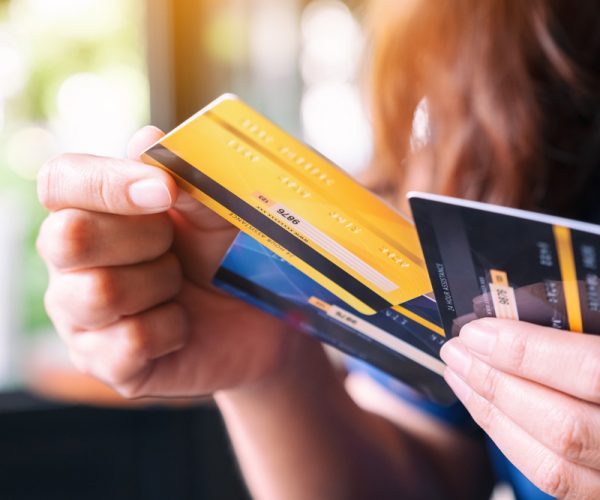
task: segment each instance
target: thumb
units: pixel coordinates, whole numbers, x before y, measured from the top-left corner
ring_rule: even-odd
[[[237,229],[226,220],[182,189],[178,189],[176,200],[172,207],[171,216],[180,230],[180,234],[185,234],[185,238],[178,238],[177,245],[181,263],[188,277],[193,277],[194,281],[205,284],[210,281],[237,233]],[[154,127],[145,127],[133,136],[128,147],[128,157],[134,160],[138,160],[141,154],[164,136],[163,132]]]
[[[196,229],[204,231],[210,231],[230,228],[234,228],[224,219],[195,199],[188,193],[180,189],[177,197],[176,202],[173,206],[182,217]],[[131,139],[127,151],[128,157],[133,160],[139,160],[142,153],[159,140],[166,135],[161,130],[153,126],[146,126],[138,131]]]
[[[65,154],[48,161],[42,168],[38,176],[38,196],[43,205],[52,211],[68,208],[76,208],[100,212],[128,215],[144,214],[162,212],[170,208],[177,197],[177,187],[172,177],[166,172],[158,168],[136,161],[141,152],[158,140],[164,133],[153,127],[145,127],[133,136],[128,149],[128,156],[133,159],[124,160],[85,155]]]

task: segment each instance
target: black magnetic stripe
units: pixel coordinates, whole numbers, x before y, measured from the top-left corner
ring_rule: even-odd
[[[169,169],[195,187],[220,204],[239,216],[243,215],[243,219],[319,272],[341,286],[354,296],[378,312],[392,305],[341,268],[316,251],[300,239],[295,236],[250,205],[200,171],[161,144],[157,144],[145,153]]]

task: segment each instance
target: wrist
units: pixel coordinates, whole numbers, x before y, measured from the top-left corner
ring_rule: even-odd
[[[283,337],[277,362],[264,373],[260,378],[236,387],[218,391],[214,395],[217,405],[221,408],[225,406],[251,403],[255,404],[269,399],[273,400],[292,395],[300,391],[312,390],[316,387],[320,391],[332,382],[339,383],[337,376],[320,343],[307,335],[296,331],[281,332]]]

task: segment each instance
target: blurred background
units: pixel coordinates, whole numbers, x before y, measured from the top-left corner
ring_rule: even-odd
[[[44,161],[63,151],[122,156],[131,133],[148,122],[168,130],[225,91],[234,92],[286,129],[299,136],[352,173],[362,168],[370,156],[371,139],[359,86],[365,51],[361,22],[363,7],[361,1],[311,0],[0,0],[0,451],[0,498],[247,498],[240,481],[219,418],[209,403],[185,402],[174,408],[150,404],[141,409],[72,369],[44,311],[43,296],[48,275],[35,250],[35,239],[45,211],[37,203],[35,177]]]
[[[368,164],[371,150],[371,139],[361,83],[367,49],[362,26],[365,0],[0,0],[0,498],[5,499],[241,499],[248,498],[234,461],[220,418],[210,401],[182,401],[166,406],[159,402],[129,403],[102,385],[75,372],[43,309],[43,297],[48,275],[34,248],[38,229],[46,213],[37,203],[35,180],[39,168],[49,158],[64,151],[122,157],[132,132],[149,122],[167,131],[224,92],[234,92],[293,134],[301,138],[353,174]],[[501,487],[494,498],[513,499],[511,491]]]

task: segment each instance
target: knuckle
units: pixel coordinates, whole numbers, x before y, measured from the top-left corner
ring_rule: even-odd
[[[148,359],[149,345],[147,332],[143,321],[137,317],[132,317],[124,322],[123,329],[120,336],[121,341],[120,350],[121,356],[127,360],[144,360]]]
[[[80,286],[79,294],[78,294],[81,305],[85,310],[92,312],[116,310],[121,302],[121,295],[119,289],[118,283],[110,269],[95,269],[85,272],[82,277],[83,282]]]
[[[115,203],[115,192],[109,178],[107,180],[107,173],[102,170],[98,170],[95,175],[90,178],[93,183],[91,187],[104,207],[112,207]]]
[[[477,392],[484,398],[492,403],[495,401],[498,388],[500,375],[498,371],[489,366],[481,364],[476,375],[477,385]]]
[[[39,171],[37,177],[37,188],[38,198],[42,205],[51,210],[55,207],[55,202],[56,196],[54,196],[56,191],[60,192],[61,188],[61,174],[65,169],[65,167],[73,163],[75,155],[67,153],[55,157],[45,162]]]
[[[557,416],[557,424],[551,427],[551,434],[549,437],[551,445],[559,455],[570,461],[579,461],[583,454],[588,437],[585,421],[585,417],[578,412],[566,412],[562,411]]]
[[[92,230],[90,217],[85,212],[72,209],[65,209],[54,213],[44,221],[38,241],[40,252],[46,259],[59,268],[68,268],[84,261],[89,255],[93,249],[90,234]]]
[[[562,498],[568,497],[571,489],[571,483],[569,475],[569,468],[566,462],[552,454],[548,454],[541,462],[536,471],[534,481],[541,490],[553,497]]]
[[[507,354],[508,354],[507,364],[509,369],[516,374],[522,373],[526,357],[528,346],[528,336],[519,331],[511,331]]]
[[[90,170],[84,182],[84,190],[93,202],[94,206],[98,206],[109,211],[119,203],[120,190],[116,188],[118,181],[112,178],[111,172],[104,168],[95,168]]]

